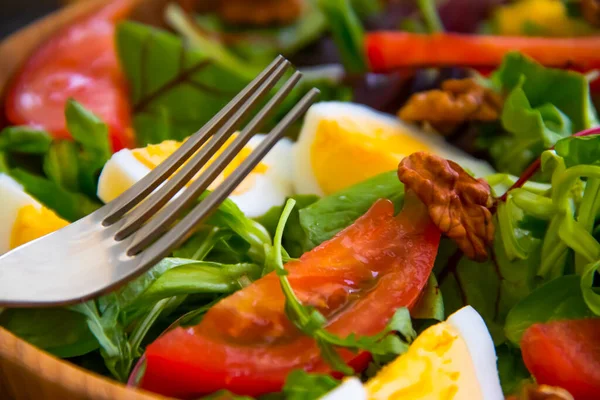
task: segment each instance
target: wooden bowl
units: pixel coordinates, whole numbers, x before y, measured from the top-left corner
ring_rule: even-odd
[[[53,399],[134,400],[154,400],[167,398],[139,390],[135,390],[57,358],[27,343],[0,327],[0,400],[27,399],[38,400]],[[75,19],[94,10],[106,2],[106,0],[90,0],[75,3],[15,33],[0,44],[0,96],[6,89],[9,79],[37,46],[54,32]],[[143,7],[138,7],[135,18],[147,21],[158,13],[151,12],[164,4],[165,0],[134,0],[140,2],[144,1]]]

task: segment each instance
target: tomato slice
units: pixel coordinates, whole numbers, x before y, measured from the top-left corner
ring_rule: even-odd
[[[276,274],[271,273],[225,299],[209,310],[199,325],[191,328],[177,328],[167,333],[148,347],[146,353],[147,367],[142,383],[143,388],[168,396],[191,397],[224,389],[240,394],[255,396],[280,390],[289,372],[294,369],[330,373],[330,368],[321,358],[319,350],[312,339],[303,335],[285,316],[284,299]],[[371,335],[381,332],[399,306],[412,307],[416,302],[431,272],[440,238],[440,231],[431,221],[426,207],[420,201],[405,207],[395,218],[393,204],[387,200],[380,200],[350,227],[295,261],[286,264],[291,284],[302,303],[318,308],[328,319],[327,330],[343,337],[350,334]],[[339,353],[356,370],[363,370],[370,359],[368,353],[356,354],[343,350]]]
[[[125,79],[120,69],[115,50],[114,37],[115,23],[128,15],[135,3],[130,0],[114,0],[97,12],[63,29],[41,45],[27,61],[14,79],[8,92],[5,108],[8,120],[13,124],[33,126],[47,130],[58,138],[66,138],[70,137],[66,127],[64,112],[66,101],[70,98],[74,98],[103,119],[109,127],[113,150],[134,146],[134,137],[131,125],[131,112]]]
[[[571,393],[576,400],[587,400],[598,399],[600,392],[600,319],[584,319],[580,320],[554,321],[542,324],[534,324],[526,330],[522,338],[521,347],[524,361],[528,369],[540,384],[562,387]]]

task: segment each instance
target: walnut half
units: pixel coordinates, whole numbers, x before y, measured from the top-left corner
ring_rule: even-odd
[[[494,238],[494,227],[490,209],[493,205],[490,187],[483,179],[475,179],[461,168],[458,164],[429,153],[417,152],[403,159],[400,164],[398,170],[399,179],[404,183],[407,190],[412,190],[428,208],[430,217],[442,232],[455,241],[461,250],[470,258],[484,261],[487,257],[487,250]]]
[[[399,117],[404,121],[428,122],[441,132],[448,132],[454,127],[466,121],[494,121],[499,118],[503,105],[503,99],[499,94],[488,88],[483,87],[474,78],[452,79],[444,81],[441,88],[414,94],[398,112]]]

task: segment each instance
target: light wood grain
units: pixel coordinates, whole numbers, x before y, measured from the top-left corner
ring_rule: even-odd
[[[81,399],[100,400],[147,400],[166,399],[142,391],[130,389],[124,386],[49,355],[0,328],[0,400],[77,400]],[[8,81],[32,52],[37,47],[53,33],[75,19],[91,12],[107,2],[105,0],[91,0],[76,3],[31,25],[11,36],[0,44],[0,100],[7,85]],[[144,4],[155,8],[158,1],[164,4],[164,0],[146,0]],[[148,10],[140,14],[146,15]]]

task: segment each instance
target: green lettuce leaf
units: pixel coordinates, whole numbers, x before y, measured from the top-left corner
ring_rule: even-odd
[[[600,165],[600,135],[590,135],[592,136],[578,137],[570,137],[559,140],[554,147],[557,155],[563,158],[567,167],[571,167],[577,165]]]
[[[492,75],[491,84],[507,95],[500,121],[507,134],[499,136],[496,131],[493,136],[487,138],[486,143],[498,170],[518,175],[545,149],[552,147],[558,140],[579,131],[598,125],[598,118],[590,96],[589,84],[584,75],[575,72],[545,67],[518,53],[510,53],[505,58],[502,65]]]
[[[498,371],[503,392],[505,396],[513,395],[519,391],[523,385],[532,382],[531,376],[524,364],[521,354],[518,348],[514,348],[508,343],[496,347],[496,350]]]
[[[288,375],[283,388],[283,393],[286,399],[287,400],[310,400],[317,399],[324,395],[339,385],[339,381],[328,375],[308,373],[302,370],[294,370]]]

